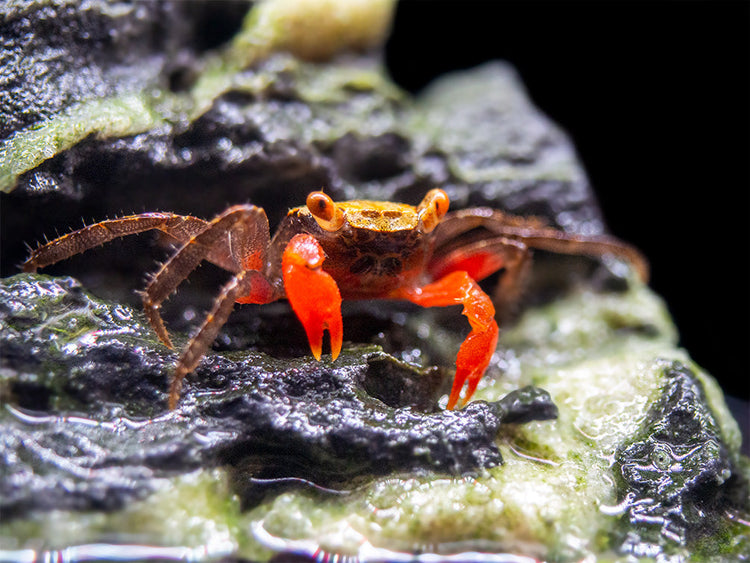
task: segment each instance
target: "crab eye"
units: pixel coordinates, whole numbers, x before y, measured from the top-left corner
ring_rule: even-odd
[[[306,199],[306,205],[311,214],[313,215],[321,228],[327,231],[335,231],[341,228],[344,222],[343,212],[330,197],[322,192],[311,192]]]
[[[436,227],[447,212],[449,207],[449,198],[445,191],[441,189],[431,189],[425,196],[417,209],[418,216],[422,223],[424,231],[429,233]]]

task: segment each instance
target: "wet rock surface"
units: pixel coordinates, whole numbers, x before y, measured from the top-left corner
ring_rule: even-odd
[[[259,479],[295,479],[323,483],[396,470],[427,471],[458,475],[479,471],[503,462],[495,441],[501,425],[555,418],[557,410],[547,393],[529,386],[493,403],[475,402],[462,411],[439,411],[434,404],[445,382],[437,370],[417,370],[372,347],[347,349],[336,364],[276,359],[255,352],[234,360],[213,355],[201,364],[175,412],[165,409],[165,392],[175,355],[156,343],[138,314],[124,307],[89,297],[73,279],[57,279],[23,274],[3,281],[0,311],[0,356],[4,374],[2,391],[8,406],[0,417],[0,456],[5,466],[0,482],[3,515],[16,517],[33,510],[68,509],[116,509],[155,490],[159,479],[198,468],[229,464],[254,467],[252,474]],[[389,406],[366,392],[364,381],[377,375],[389,365],[391,389],[410,387],[422,396],[420,403],[431,406],[428,413],[407,404]]]
[[[73,104],[85,99],[115,95],[128,91],[140,90],[145,86],[165,86],[164,81],[169,72],[167,67],[176,55],[180,44],[186,44],[188,29],[184,26],[171,26],[166,23],[175,20],[178,6],[174,4],[112,2],[107,5],[94,3],[84,10],[74,2],[41,3],[11,2],[5,6],[0,30],[2,45],[0,52],[0,77],[4,86],[0,94],[0,139],[6,139],[17,131],[49,119]]]
[[[689,367],[679,362],[674,362],[664,368],[665,383],[662,395],[652,407],[637,439],[632,443],[624,445],[615,454],[616,468],[621,478],[620,500],[627,505],[628,530],[620,550],[638,556],[652,556],[661,552],[665,546],[695,544],[696,540],[713,534],[723,525],[727,512],[748,510],[747,485],[741,477],[737,456],[728,450],[714,414],[709,409],[701,383]]]

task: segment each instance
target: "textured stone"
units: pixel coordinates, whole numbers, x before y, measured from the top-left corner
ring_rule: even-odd
[[[556,409],[546,392],[528,387],[494,403],[477,402],[460,411],[436,411],[436,401],[444,385],[444,377],[434,369],[424,373],[385,354],[376,347],[346,349],[336,364],[270,358],[264,354],[247,353],[234,360],[212,355],[201,364],[175,412],[165,410],[165,392],[175,355],[158,344],[138,312],[90,297],[71,279],[54,280],[43,276],[21,275],[6,279],[0,287],[0,357],[3,365],[2,394],[12,406],[0,415],[0,458],[5,469],[0,476],[0,510],[9,517],[36,510],[71,509],[116,509],[157,489],[160,479],[204,467],[231,464],[251,465],[264,478],[293,478],[325,483],[368,474],[381,474],[399,470],[463,474],[479,471],[503,461],[494,440],[504,419],[513,424],[556,417]],[[366,392],[366,381],[376,379],[387,372],[389,406]],[[414,405],[423,405],[432,413],[414,409]]]
[[[714,415],[708,407],[702,385],[690,368],[677,361],[664,368],[665,385],[661,397],[653,404],[637,437],[632,443],[621,445],[614,458],[622,480],[619,500],[627,505],[628,533],[620,550],[640,556],[645,556],[672,542],[685,544],[713,534],[721,527],[725,511],[743,509],[742,490],[747,496],[747,484],[742,485],[736,454],[731,454]]]

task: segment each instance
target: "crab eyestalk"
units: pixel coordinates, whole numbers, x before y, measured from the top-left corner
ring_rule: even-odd
[[[344,220],[344,214],[340,207],[333,201],[331,197],[322,192],[311,192],[306,199],[306,205],[308,209],[315,218],[319,226],[323,229],[330,232],[334,232],[338,230],[343,226]]]
[[[417,213],[423,228],[424,232],[429,233],[433,231],[447,212],[449,207],[449,198],[445,191],[438,189],[431,189],[425,196],[417,208]]]

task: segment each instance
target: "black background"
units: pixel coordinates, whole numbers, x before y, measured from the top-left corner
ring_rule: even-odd
[[[653,265],[651,287],[665,299],[681,335],[680,342],[697,362],[717,378],[728,393],[747,402],[750,395],[750,2],[668,2],[414,1],[400,2],[387,52],[387,64],[394,81],[413,93],[446,71],[470,68],[489,60],[504,59],[516,67],[534,103],[570,134],[601,204],[611,232],[643,249]]]

